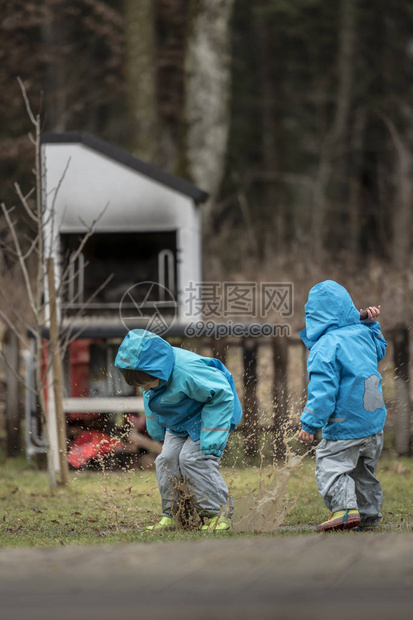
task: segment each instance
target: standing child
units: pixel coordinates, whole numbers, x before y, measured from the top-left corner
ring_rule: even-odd
[[[305,329],[299,334],[310,351],[308,361],[308,400],[301,417],[302,429],[298,437],[309,444],[313,441],[315,433],[321,428],[323,437],[316,450],[316,478],[319,491],[332,514],[330,519],[318,525],[317,531],[348,529],[358,526],[376,526],[381,519],[382,493],[381,485],[375,475],[375,469],[382,450],[383,440],[383,430],[386,414],[381,385],[381,376],[377,369],[378,362],[384,357],[387,344],[382,335],[379,323],[374,320],[380,313],[380,307],[370,307],[367,312],[369,319],[360,323],[360,312],[356,309],[348,292],[336,282],[327,280],[311,288],[305,310]]]
[[[231,373],[219,360],[200,356],[190,351],[174,347],[158,336],[142,329],[137,329],[129,332],[121,344],[115,362],[129,385],[143,387],[143,392],[147,429],[153,440],[164,441],[161,454],[156,458],[156,469],[162,504],[162,519],[154,526],[148,526],[148,530],[176,529],[176,514],[178,501],[177,480],[188,480],[195,497],[196,507],[199,516],[210,521],[200,529],[214,531],[228,530],[231,526],[232,503],[228,495],[228,489],[219,470],[221,456],[227,442],[229,434],[241,420],[242,411]]]

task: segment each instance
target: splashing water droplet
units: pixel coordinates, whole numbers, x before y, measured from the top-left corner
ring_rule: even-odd
[[[237,531],[271,532],[277,529],[283,522],[286,516],[294,507],[296,502],[287,495],[287,487],[291,476],[297,469],[304,457],[293,453],[286,443],[286,460],[283,466],[270,465],[259,470],[259,484],[245,496],[237,499],[235,506],[234,527]]]

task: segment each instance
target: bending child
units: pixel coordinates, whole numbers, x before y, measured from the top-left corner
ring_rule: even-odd
[[[190,351],[174,347],[157,335],[140,328],[129,332],[121,344],[115,362],[129,385],[142,387],[147,427],[148,432],[154,440],[164,441],[161,454],[156,458],[156,471],[162,503],[162,517],[156,525],[148,526],[148,530],[176,529],[177,525],[176,515],[178,504],[177,480],[189,481],[196,503],[196,509],[200,517],[209,521],[200,529],[214,531],[228,530],[231,526],[232,502],[229,496],[227,486],[220,472],[220,458],[226,445],[229,434],[241,420],[242,411],[231,373],[219,360],[200,356]]]
[[[375,319],[380,315],[380,307],[369,307],[367,311],[368,320],[360,322],[360,315],[346,289],[334,281],[327,280],[311,288],[305,308],[305,329],[299,334],[309,349],[308,368],[309,381],[307,402],[301,417],[302,429],[298,435],[303,442],[312,443],[318,430],[322,429],[323,438],[316,449],[316,478],[319,491],[332,514],[330,519],[317,526],[317,531],[324,531],[353,528],[358,526],[375,527],[381,519],[382,491],[380,483],[375,475],[375,468],[381,454],[383,443],[383,431],[386,415],[381,383],[382,378],[377,368],[378,362],[384,357],[387,344],[382,335],[379,323]]]

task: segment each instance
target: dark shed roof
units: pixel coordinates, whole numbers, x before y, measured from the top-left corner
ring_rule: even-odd
[[[150,178],[176,191],[188,196],[193,199],[196,204],[204,203],[208,198],[209,194],[193,185],[185,180],[168,173],[156,166],[147,163],[133,156],[128,152],[100,139],[86,132],[67,132],[63,133],[45,133],[41,134],[41,143],[81,143],[93,150],[106,156],[113,160],[141,173]]]

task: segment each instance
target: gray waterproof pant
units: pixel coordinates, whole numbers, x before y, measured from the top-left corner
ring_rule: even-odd
[[[189,480],[190,490],[194,493],[197,512],[203,517],[211,517],[220,513],[228,517],[232,511],[232,502],[229,498],[228,488],[219,470],[220,458],[212,455],[204,455],[201,451],[199,441],[195,442],[189,437],[179,437],[170,432],[166,431],[165,439],[162,450],[155,462],[159,489],[162,502],[162,514],[169,517],[173,516],[174,508],[177,504],[178,496],[174,483],[176,479]]]
[[[345,509],[359,509],[362,526],[374,526],[378,524],[381,518],[382,494],[382,488],[374,472],[383,447],[383,431],[372,436],[358,439],[342,440],[330,440],[322,439],[316,450],[316,478],[319,491],[330,511],[334,512]]]

